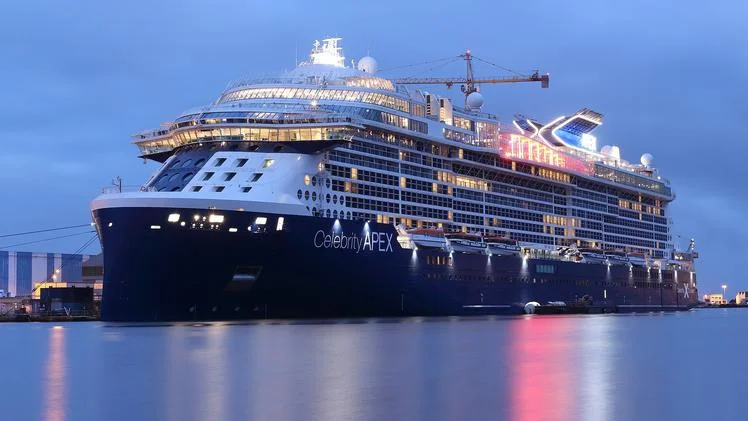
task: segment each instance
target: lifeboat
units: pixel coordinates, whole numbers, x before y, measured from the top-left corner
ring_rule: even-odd
[[[498,236],[485,236],[484,240],[490,253],[494,255],[521,255],[521,249],[516,240]]]
[[[455,252],[475,254],[483,254],[486,249],[486,245],[481,236],[480,235],[463,233],[446,233],[445,237],[451,250]]]
[[[629,262],[632,266],[643,267],[648,267],[647,255],[645,253],[637,252],[631,252],[627,254]]]
[[[445,249],[447,245],[447,241],[443,230],[435,229],[414,229],[406,231],[407,233],[413,243],[420,248],[429,249]]]

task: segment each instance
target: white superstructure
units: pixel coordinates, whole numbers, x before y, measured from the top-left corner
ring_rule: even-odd
[[[470,111],[454,105],[451,100],[377,76],[377,62],[369,56],[359,60],[357,66],[347,67],[338,37],[316,42],[308,60],[280,77],[233,83],[210,105],[186,112],[160,129],[136,134],[133,139],[143,157],[163,162],[162,168],[136,192],[106,192],[93,201],[93,208],[120,207],[177,207],[256,211],[402,224],[406,229],[430,229],[511,239],[524,247],[575,246],[644,254],[653,259],[669,259],[673,248],[666,205],[675,198],[667,182],[651,165],[651,155],[646,154],[637,166],[621,159],[618,146],[597,149],[597,139],[589,133],[602,122],[602,115],[587,109],[545,124],[519,115],[510,126],[503,126],[495,116],[476,111],[484,107],[482,96],[472,91],[465,99]],[[460,245],[469,239],[455,238],[448,241]]]

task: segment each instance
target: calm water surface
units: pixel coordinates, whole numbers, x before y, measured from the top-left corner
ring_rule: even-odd
[[[486,319],[417,319],[288,323],[185,325],[137,327],[96,323],[44,324],[0,324],[0,419],[67,421],[90,420],[490,420],[598,420],[747,419],[744,401],[748,379],[748,309],[724,309],[672,314],[529,317]]]

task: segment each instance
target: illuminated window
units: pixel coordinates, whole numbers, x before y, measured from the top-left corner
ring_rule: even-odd
[[[304,183],[305,185],[309,185],[311,182],[311,177],[309,175],[305,175],[304,178]]]
[[[262,168],[268,168],[273,165],[274,161],[274,159],[265,159],[263,163]]]
[[[276,231],[280,231],[283,230],[284,222],[284,217],[279,217],[277,223],[276,227]]]

